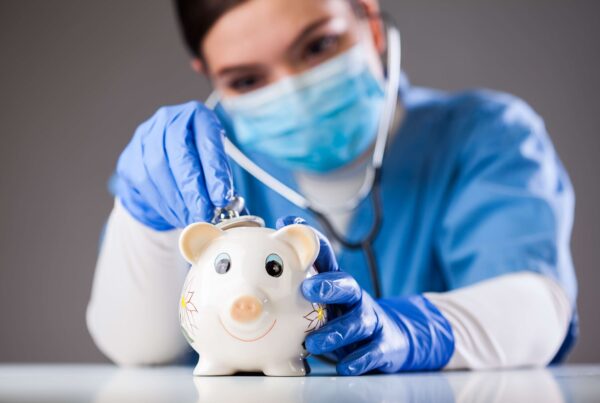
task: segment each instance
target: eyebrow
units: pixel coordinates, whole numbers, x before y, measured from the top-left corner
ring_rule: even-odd
[[[331,17],[327,16],[314,21],[306,26],[302,30],[296,37],[288,47],[289,50],[295,47],[316,30],[329,21]],[[252,64],[243,64],[231,66],[226,66],[218,70],[216,73],[217,76],[229,74],[237,72],[241,72],[245,71],[254,70],[261,65],[254,63]]]

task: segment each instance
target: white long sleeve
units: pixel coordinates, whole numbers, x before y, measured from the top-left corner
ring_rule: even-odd
[[[92,293],[87,313],[88,328],[98,347],[114,362],[124,365],[171,363],[181,357],[189,348],[179,330],[176,305],[187,270],[187,264],[180,257],[177,248],[178,231],[157,232],[137,222],[117,201],[108,221],[103,243],[98,260]],[[425,293],[426,297],[441,311],[451,324],[455,338],[455,351],[446,369],[468,368],[475,369],[547,365],[557,352],[566,334],[573,310],[565,293],[559,285],[547,277],[529,272],[521,272],[495,278],[467,287],[444,293]]]
[[[455,351],[445,369],[482,369],[547,365],[558,351],[565,337],[572,316],[572,308],[565,292],[556,282],[545,276],[531,272],[519,272],[498,277],[467,287],[444,293],[426,293],[425,295],[444,315],[451,325],[455,339]]]
[[[160,364],[175,361],[188,350],[188,346],[179,329],[177,303],[188,265],[180,256],[176,246],[180,230],[158,232],[146,227],[132,218],[119,202],[115,201],[113,210],[108,220],[102,245],[98,259],[90,301],[87,310],[87,326],[92,337],[100,350],[114,362],[123,365]]]

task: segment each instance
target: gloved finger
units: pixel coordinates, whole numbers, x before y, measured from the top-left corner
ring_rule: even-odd
[[[143,143],[149,131],[155,128],[156,122],[156,114],[137,128],[132,139],[119,158],[117,164],[116,173],[120,180],[119,185],[114,189],[124,205],[135,217],[136,204],[132,197],[128,197],[129,191],[125,191],[124,187],[128,187],[134,192],[144,199],[145,203],[162,216],[164,220],[174,227],[178,225],[179,221],[175,214],[169,209],[155,185],[153,181],[149,178],[143,159]]]
[[[200,157],[196,149],[194,127],[194,120],[195,108],[187,107],[179,116],[168,125],[164,145],[169,166],[174,178],[177,191],[181,196],[185,205],[186,217],[185,225],[200,221],[209,221],[212,217],[213,206],[210,200],[205,183],[205,179]]]
[[[383,366],[385,362],[385,355],[380,346],[380,342],[377,338],[368,344],[357,349],[338,362],[336,366],[336,370],[340,375],[351,376],[360,375]]]
[[[179,118],[180,112],[174,115],[170,112],[168,107],[163,107],[155,114],[156,118],[155,124],[142,139],[142,160],[148,174],[148,177],[160,195],[159,200],[166,203],[166,210],[172,213],[177,219],[176,227],[184,227],[188,221],[188,212],[183,199],[179,191],[169,165],[169,160],[165,145],[169,122]],[[169,132],[168,136],[172,137],[178,134]]]
[[[314,265],[318,272],[328,272],[339,271],[339,267],[332,247],[328,239],[319,231],[313,228],[318,237],[320,245],[319,253],[315,261]],[[302,224],[309,225],[304,218],[290,215],[288,216],[278,218],[276,222],[276,228],[279,229],[284,226],[292,224]]]
[[[306,299],[312,302],[324,304],[353,304],[357,302],[361,299],[361,294],[362,290],[354,278],[350,274],[340,271],[335,272],[326,272],[317,274],[304,280],[301,285],[301,289],[303,294]]]
[[[217,207],[223,207],[227,205],[229,201],[233,196],[233,177],[223,145],[223,140],[225,133],[224,129],[217,117],[215,113],[200,103],[196,103],[194,111],[193,122],[195,137],[195,141],[203,171],[208,195],[213,205]]]
[[[314,354],[320,354],[333,351],[371,337],[378,327],[378,320],[374,311],[361,304],[359,304],[349,312],[328,322],[323,326],[306,337],[305,344],[308,351]]]

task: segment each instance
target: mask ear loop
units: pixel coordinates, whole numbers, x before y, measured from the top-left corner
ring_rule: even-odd
[[[378,126],[374,149],[371,162],[367,169],[364,181],[356,195],[352,198],[336,206],[328,206],[328,210],[332,209],[344,211],[352,211],[371,193],[374,183],[379,180],[379,173],[382,163],[386,144],[398,104],[398,94],[400,82],[401,42],[400,33],[392,22],[387,28],[387,58],[386,69],[387,77],[385,89],[385,101]],[[223,138],[225,152],[241,167],[266,186],[297,206],[323,216],[325,209],[317,203],[311,202],[302,195],[284,184],[256,164],[237,147],[228,137]],[[219,94],[214,90],[204,103],[208,108],[214,109],[219,101]]]

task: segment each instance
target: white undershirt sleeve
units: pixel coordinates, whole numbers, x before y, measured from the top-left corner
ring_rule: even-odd
[[[87,325],[90,333],[99,349],[114,362],[123,365],[161,364],[175,361],[188,351],[188,346],[179,329],[177,303],[188,268],[187,263],[181,258],[177,249],[179,230],[160,232],[148,228],[131,217],[117,199],[108,221],[97,263],[90,301],[87,310]]]
[[[444,293],[426,293],[425,295],[442,313],[448,320],[453,330],[455,341],[455,351],[445,369],[484,369],[529,366],[543,366],[548,364],[558,351],[566,335],[572,314],[572,307],[566,294],[559,284],[548,277],[532,272],[519,272],[498,277],[467,287]]]
[[[190,350],[179,330],[176,305],[188,267],[177,251],[178,230],[161,232],[152,230],[132,218],[119,202],[115,200],[115,206],[109,218],[97,264],[91,298],[87,312],[88,329],[100,350],[116,363],[133,365],[169,363],[174,362]],[[573,310],[566,294],[559,284],[547,277],[533,272],[519,272],[498,277],[467,287],[444,293],[425,293],[426,297],[444,314],[452,328],[455,340],[455,351],[445,369],[482,369],[525,366],[542,366],[548,364],[561,346],[567,331]]]

